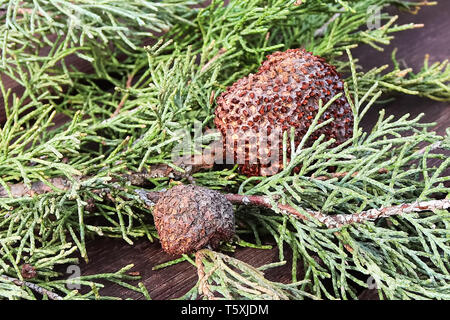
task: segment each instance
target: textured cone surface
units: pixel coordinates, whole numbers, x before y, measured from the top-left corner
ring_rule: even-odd
[[[180,185],[174,187],[163,194],[156,204],[153,211],[155,224],[163,250],[171,254],[181,254],[194,252],[208,245],[213,248],[217,247],[220,242],[230,240],[233,235],[235,230],[233,206],[221,193],[201,187],[192,185]]]
[[[324,59],[302,49],[291,49],[284,52],[276,52],[268,56],[261,66],[256,74],[252,74],[237,81],[218,97],[215,115],[215,124],[222,134],[224,143],[224,150],[228,163],[238,163],[242,173],[249,176],[260,175],[274,175],[282,169],[282,133],[294,129],[294,136],[295,146],[299,144],[317,114],[319,106],[319,98],[325,104],[338,93],[344,93],[344,86],[340,76],[332,65],[326,63]],[[320,118],[319,123],[331,118],[335,118],[331,123],[315,131],[306,143],[306,147],[311,145],[320,135],[324,134],[327,140],[336,139],[334,146],[342,143],[352,136],[353,116],[350,106],[344,95],[331,104]],[[289,146],[287,152],[288,160],[291,151]]]

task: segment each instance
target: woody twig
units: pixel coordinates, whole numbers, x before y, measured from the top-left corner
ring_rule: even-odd
[[[63,298],[57,294],[38,285],[34,283],[29,282],[20,280],[15,278],[4,275],[1,275],[1,277],[13,283],[18,286],[25,286],[38,293],[44,296],[45,294],[49,299],[54,300],[63,300]]]

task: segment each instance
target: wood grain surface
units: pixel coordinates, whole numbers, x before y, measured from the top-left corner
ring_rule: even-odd
[[[138,239],[132,246],[120,239],[97,238],[88,243],[87,250],[89,257],[89,263],[81,262],[82,275],[86,275],[107,272],[113,272],[133,262],[134,266],[131,271],[139,272],[142,281],[149,291],[152,299],[166,299],[179,297],[187,292],[197,281],[196,268],[186,261],[161,270],[153,271],[151,267],[175,258],[162,251],[158,242],[153,243],[144,239]],[[405,64],[417,71],[422,65],[425,54],[430,54],[430,62],[441,61],[450,58],[450,0],[440,0],[438,5],[423,8],[415,15],[390,9],[399,13],[398,24],[410,22],[426,24],[424,28],[396,33],[396,38],[391,45],[385,47],[385,52],[381,53],[368,46],[361,46],[353,51],[353,56],[359,59],[358,63],[366,69],[392,62],[389,57],[393,48],[398,48],[397,57],[402,59]],[[415,115],[424,112],[423,122],[437,122],[434,128],[439,134],[443,134],[450,125],[450,104],[446,102],[438,102],[412,96],[397,95],[396,100],[384,106],[375,106],[367,115],[362,125],[369,129],[374,123],[380,109],[385,108],[388,114],[398,116],[408,113]],[[255,266],[278,261],[278,251],[276,247],[269,250],[238,248],[233,256]],[[141,298],[141,295],[118,286],[105,283],[105,288],[101,290],[102,294],[125,298]],[[267,270],[266,275],[270,280],[286,282],[291,280],[290,261],[285,266]],[[373,291],[365,291],[359,297],[363,299],[371,299],[376,298]],[[298,278],[302,278],[302,271],[299,265]],[[287,249],[286,259],[290,259],[290,254]]]

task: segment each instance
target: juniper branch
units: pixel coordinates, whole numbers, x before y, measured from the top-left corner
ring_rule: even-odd
[[[297,288],[306,282],[302,281],[289,284],[276,283],[268,280],[264,277],[262,269],[278,266],[279,264],[275,265],[263,266],[259,269],[224,254],[206,249],[202,249],[196,253],[196,264],[200,266],[198,270],[207,270],[199,272],[199,284],[201,292],[209,299],[232,299],[246,298],[249,299],[270,299],[274,300],[301,299],[308,298],[315,299],[317,298]],[[238,271],[234,271],[235,267]]]

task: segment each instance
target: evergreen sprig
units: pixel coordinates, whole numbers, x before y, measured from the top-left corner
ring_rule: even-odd
[[[181,174],[183,183],[193,178],[197,184],[227,192],[269,197],[275,209],[237,207],[239,245],[261,247],[272,238],[278,247],[280,262],[285,261],[285,244],[293,251],[292,284],[271,283],[249,265],[220,253],[206,250],[195,265],[207,274],[184,298],[193,298],[204,292],[200,283],[225,297],[253,299],[263,292],[269,298],[357,298],[358,290],[368,287],[367,278],[372,277],[381,298],[449,298],[449,213],[444,210],[413,213],[330,229],[314,219],[300,220],[277,209],[276,203],[289,205],[308,217],[308,208],[328,215],[358,213],[368,209],[448,197],[450,131],[443,137],[429,130],[432,124],[420,123],[421,116],[386,117],[383,110],[372,132],[365,132],[360,125],[362,118],[381,95],[392,91],[423,96],[438,100],[449,100],[449,68],[447,62],[427,64],[417,73],[400,68],[394,55],[392,71],[385,73],[385,66],[361,73],[349,50],[364,42],[379,50],[391,41],[395,32],[421,27],[413,24],[395,25],[396,17],[383,12],[381,28],[367,29],[366,24],[371,17],[369,7],[395,5],[414,11],[419,5],[406,1],[373,0],[351,1],[290,1],[232,0],[225,6],[223,1],[214,1],[204,9],[193,9],[194,1],[101,1],[0,1],[0,71],[22,88],[23,94],[15,94],[0,81],[6,119],[0,128],[0,194],[6,194],[0,200],[0,297],[33,299],[41,296],[26,286],[16,285],[24,280],[21,268],[25,263],[34,267],[37,275],[28,281],[68,299],[102,298],[97,280],[107,279],[150,297],[143,285],[131,286],[127,267],[114,273],[71,279],[89,288],[85,294],[67,289],[67,281],[57,267],[77,264],[76,254],[87,260],[86,241],[96,237],[119,237],[131,244],[136,238],[145,237],[151,241],[157,237],[149,208],[136,191],[158,191],[172,186],[171,177],[149,177],[143,185],[136,186],[127,176],[134,172],[148,172],[154,164],[166,164]],[[321,138],[309,148],[299,147],[288,167],[275,176],[247,179],[231,169],[201,171],[191,174],[172,161],[172,156],[183,137],[180,130],[194,137],[197,121],[203,130],[212,127],[214,101],[218,94],[237,79],[256,70],[267,53],[294,47],[304,47],[326,58],[348,76],[346,91],[354,113],[354,136],[343,145],[333,148]],[[12,196],[12,187],[22,184],[30,188],[36,181],[47,185],[50,191],[43,194]],[[73,65],[77,58],[87,62],[86,70],[79,70]],[[55,116],[64,115],[69,121],[55,128]],[[332,165],[342,177],[332,177],[327,170]],[[71,182],[64,188],[58,187],[55,178]],[[302,171],[293,175],[291,169],[299,164]],[[311,133],[319,127],[315,120],[307,133]],[[146,47],[143,41],[149,39],[155,43]],[[304,271],[301,279],[297,279],[300,269]],[[251,282],[263,286],[255,289]]]
[[[283,261],[266,265],[256,268],[241,261],[224,254],[206,249],[196,252],[196,261],[199,274],[199,281],[196,286],[199,288],[195,291],[190,292],[184,297],[192,299],[197,297],[197,290],[201,294],[213,299],[221,297],[225,299],[254,299],[286,300],[290,299],[303,300],[305,297],[313,299],[317,299],[312,295],[297,288],[308,282],[304,280],[287,284],[279,283],[268,280],[264,277],[264,271],[268,269],[284,265],[287,262]]]

